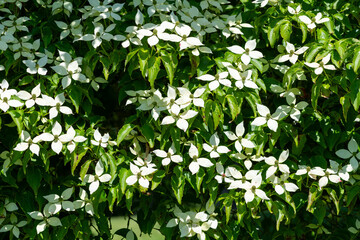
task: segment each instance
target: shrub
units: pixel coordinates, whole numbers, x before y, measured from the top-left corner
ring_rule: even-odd
[[[228,0],[165,0],[103,1],[2,0],[0,23],[0,155],[2,163],[1,178],[0,230],[2,238],[41,239],[112,239],[116,234],[131,240],[138,237],[128,226],[111,226],[111,216],[124,215],[137,222],[142,233],[148,234],[158,230],[168,239],[190,238],[209,239],[356,239],[360,230],[360,213],[358,205],[360,189],[359,161],[360,51],[360,15],[359,0],[334,1]]]

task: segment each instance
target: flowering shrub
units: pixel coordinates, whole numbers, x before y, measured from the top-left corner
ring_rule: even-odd
[[[359,121],[360,91],[360,9],[358,0],[317,1],[245,0],[136,0],[130,1],[68,0],[0,0],[0,155],[1,161],[0,234],[3,239],[112,239],[116,234],[130,240],[139,237],[127,226],[110,225],[110,216],[125,215],[137,222],[142,233],[149,234],[153,231],[160,231],[166,239],[192,238],[207,239],[356,239],[360,231]]]

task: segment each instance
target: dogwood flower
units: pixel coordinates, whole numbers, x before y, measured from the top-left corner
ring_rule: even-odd
[[[85,212],[91,215],[92,216],[94,215],[94,211],[92,203],[88,196],[87,192],[84,189],[80,188],[79,194],[80,200],[77,200],[73,202],[74,207],[75,209],[79,209],[85,207]]]
[[[87,138],[83,136],[76,136],[76,133],[72,126],[67,130],[65,137],[67,143],[68,141],[67,148],[71,154],[75,149],[76,145],[75,143],[78,143],[83,142],[87,140]]]
[[[72,188],[68,188],[62,192],[60,196],[56,194],[50,194],[42,197],[44,197],[49,202],[48,211],[52,215],[57,213],[62,209],[63,209],[67,211],[73,211],[75,210],[73,202],[67,200],[71,197],[74,189],[71,187]]]
[[[23,62],[27,67],[26,71],[31,74],[36,74],[45,75],[47,74],[47,70],[46,68],[42,68],[47,64],[47,56],[44,56],[37,61],[31,60],[23,60]]]
[[[113,39],[113,35],[109,33],[115,29],[116,24],[110,24],[104,31],[104,26],[100,23],[95,23],[94,26],[95,26],[94,30],[94,34],[86,34],[78,39],[79,40],[88,41],[92,41],[92,45],[95,49],[101,45],[103,39],[104,40],[109,41]]]
[[[285,45],[285,47],[287,54],[285,54],[279,57],[278,62],[284,62],[289,61],[293,64],[295,64],[298,59],[298,56],[304,53],[308,48],[307,46],[302,47],[295,51],[295,49],[294,45],[288,42],[286,42]]]
[[[234,133],[231,131],[225,131],[224,133],[231,141],[235,141],[235,146],[236,150],[240,153],[241,152],[243,147],[248,148],[254,148],[255,146],[255,144],[251,141],[245,138],[243,138],[243,136],[245,132],[244,123],[242,122],[236,126],[235,133]]]
[[[251,79],[252,74],[252,70],[247,70],[249,71],[242,72],[238,74],[235,74],[231,75],[233,78],[237,80],[235,83],[236,87],[237,87],[240,89],[242,89],[244,86],[248,88],[254,89],[258,89],[258,87],[255,82],[254,83]],[[228,67],[228,69],[232,69],[234,68]],[[236,71],[238,70],[233,69]]]
[[[349,181],[350,177],[349,171],[350,173],[352,170],[352,168],[350,164],[348,164],[340,168],[340,164],[333,160],[329,160],[330,164],[330,168],[336,172],[339,176],[339,177],[345,181]]]
[[[295,9],[290,6],[287,7],[289,13],[295,15],[299,14],[301,10],[301,5],[299,5],[295,8],[297,9]]]
[[[230,170],[231,175],[234,179],[235,180],[231,182],[228,188],[229,189],[236,189],[246,187],[246,185],[250,184],[250,182],[249,181],[256,177],[259,173],[259,170],[251,170],[246,172],[245,175],[242,175],[242,173],[240,171],[233,167],[229,167],[229,172]]]
[[[20,137],[21,141],[22,142],[18,143],[14,149],[16,151],[24,151],[29,148],[31,152],[37,155],[39,155],[40,148],[38,144],[37,143],[41,140],[38,136],[33,139],[31,139],[30,135],[27,131],[23,130],[22,131]]]
[[[220,85],[221,84],[228,87],[231,87],[231,81],[227,79],[229,73],[227,72],[222,72],[215,75],[215,76],[208,74],[203,75],[199,77],[196,78],[203,81],[210,81],[209,86],[210,91],[212,91],[218,88]]]
[[[232,47],[227,47],[227,49],[236,54],[241,54],[241,61],[246,65],[248,65],[250,63],[251,59],[258,59],[263,58],[263,54],[261,52],[253,50],[256,48],[256,40],[250,40],[245,43],[245,49],[237,45],[231,46]]]
[[[175,146],[173,145],[169,148],[168,152],[163,151],[165,150],[160,150],[158,149],[153,151],[154,154],[159,157],[163,158],[162,163],[163,166],[165,166],[169,165],[171,161],[177,163],[182,162],[183,160],[183,158],[179,155],[175,155],[176,151]]]
[[[64,76],[62,79],[62,83],[63,89],[67,88],[71,83],[72,78],[73,79],[77,81],[85,82],[87,80],[86,79],[85,75],[81,73],[81,68],[78,66],[81,64],[82,58],[80,58],[72,59],[72,58],[69,53],[65,52],[63,52],[59,50],[59,54],[60,58],[63,62],[62,62],[58,65],[50,67],[58,74]]]
[[[14,99],[10,99],[13,98],[11,97],[16,95],[16,91],[12,89],[11,89],[0,92],[0,109],[5,112],[11,107],[19,107],[23,106],[23,103],[18,100]]]
[[[48,225],[56,227],[57,226],[62,226],[60,219],[56,217],[52,217],[47,208],[46,206],[46,204],[42,213],[38,211],[34,211],[27,214],[31,215],[29,216],[36,220],[41,220],[41,221],[36,227],[37,234],[38,234],[42,232],[47,228],[45,227],[50,226]]]
[[[47,105],[51,106],[53,108],[50,108],[49,113],[49,118],[52,119],[56,117],[59,113],[60,112],[67,115],[72,114],[73,114],[71,109],[69,107],[63,106],[65,102],[65,98],[64,93],[60,93],[54,99],[50,97],[46,97]],[[44,95],[43,96],[44,98]]]
[[[245,154],[238,152],[234,154],[230,154],[232,155],[230,156],[243,161],[246,168],[246,169],[250,170],[253,165],[253,162],[260,162],[264,160],[265,158],[265,157],[257,155],[254,155],[252,154],[253,150],[252,148],[245,148]]]
[[[197,148],[192,143],[190,146],[189,152],[189,156],[194,160],[190,163],[189,168],[192,173],[192,174],[196,174],[199,170],[200,166],[203,167],[207,168],[213,166],[213,164],[209,159],[205,158],[199,158],[199,152]]]
[[[97,128],[94,132],[94,140],[91,140],[91,144],[95,145],[96,146],[100,146],[104,148],[106,148],[108,144],[108,140],[110,139],[110,135],[107,133],[106,133],[102,136],[98,129]]]
[[[359,147],[355,139],[353,137],[348,143],[348,149],[341,149],[335,152],[335,154],[339,157],[343,159],[350,159],[350,162],[349,171],[355,171],[358,169],[359,165],[360,156]]]
[[[157,170],[153,168],[143,167],[145,168],[140,168],[137,166],[131,163],[130,164],[130,169],[131,171],[134,175],[129,176],[126,180],[126,183],[129,185],[133,185],[137,182],[139,182],[139,185],[145,188],[149,188],[150,181],[145,177],[155,172]]]
[[[228,183],[230,183],[235,180],[233,179],[228,166],[225,171],[224,168],[222,164],[218,162],[216,164],[216,170],[218,174],[218,175],[215,176],[215,178],[220,185],[223,182]]]
[[[204,107],[204,101],[200,96],[205,92],[206,88],[204,87],[197,88],[193,94],[186,88],[184,87],[179,87],[177,88],[180,93],[180,97],[174,102],[181,106],[181,108],[184,108],[188,106],[192,103],[196,106],[199,107]]]
[[[165,125],[172,124],[175,122],[177,127],[185,132],[188,128],[189,126],[189,122],[188,124],[187,119],[190,119],[194,117],[199,113],[193,110],[189,110],[181,114],[175,115],[177,114],[171,114],[173,115],[164,117],[161,123],[161,125]]]
[[[290,171],[289,167],[285,164],[283,164],[287,159],[289,155],[289,150],[286,150],[281,153],[278,160],[274,157],[272,156],[265,158],[265,162],[271,166],[267,169],[266,174],[266,179],[267,179],[276,173],[277,170],[279,169],[281,172],[289,174],[290,172]]]
[[[278,123],[276,117],[276,116],[270,114],[270,110],[265,106],[260,104],[257,104],[256,103],[258,112],[261,116],[254,119],[254,121],[250,124],[256,126],[261,126],[265,124],[273,131],[276,132],[278,127]]]
[[[103,183],[108,182],[112,179],[111,175],[106,173],[104,175],[104,166],[100,159],[96,164],[95,169],[95,175],[90,174],[86,174],[84,177],[84,182],[86,183],[90,183],[89,189],[90,193],[90,195],[95,192],[98,188],[101,182]]]
[[[255,197],[255,195],[262,199],[263,200],[270,200],[266,195],[266,194],[263,190],[259,189],[260,186],[262,182],[262,178],[260,174],[259,173],[256,177],[252,178],[251,182],[245,182],[242,186],[241,184],[241,188],[246,190],[245,195],[244,193],[245,202],[248,203],[253,201]]]
[[[217,133],[214,133],[210,138],[209,143],[211,144],[204,143],[203,146],[204,150],[210,153],[210,157],[212,158],[216,158],[220,157],[220,154],[227,153],[231,151],[225,146],[219,146],[220,142],[220,140]]]
[[[63,143],[65,143],[69,141],[67,135],[65,134],[60,135],[62,132],[62,128],[60,124],[56,121],[51,131],[52,133],[45,132],[38,136],[40,140],[44,141],[51,142],[51,147],[54,152],[58,154],[61,152],[63,145]]]
[[[39,104],[40,100],[41,101],[39,97],[41,93],[40,86],[40,84],[37,85],[37,86],[32,89],[31,94],[26,91],[22,90],[17,93],[17,96],[21,99],[26,101],[25,104],[27,108],[30,108],[35,105],[35,103]]]
[[[329,168],[325,170],[324,174],[319,180],[319,187],[320,189],[324,187],[328,184],[329,180],[334,183],[338,183],[342,181],[341,180],[340,178],[334,170]]]
[[[278,117],[280,119],[285,116],[290,115],[290,117],[294,120],[298,122],[300,118],[301,114],[301,110],[305,109],[308,105],[309,104],[304,101],[302,101],[296,104],[296,100],[295,95],[289,95],[286,99],[288,105],[282,105],[277,108],[274,114],[274,116]]]
[[[316,24],[320,24],[323,23],[330,21],[330,19],[326,17],[324,18],[322,18],[322,13],[317,13],[316,16],[310,19],[309,17],[305,15],[299,16],[300,21],[301,21],[306,24],[309,29],[312,29],[316,28]]]
[[[1,227],[0,232],[6,232],[10,231],[16,238],[19,238],[20,234],[20,230],[19,229],[27,224],[27,221],[22,221],[18,222],[18,220],[15,214],[11,214],[10,217],[10,223],[12,224],[7,224]]]
[[[272,175],[272,177],[270,177],[270,179],[274,185],[275,191],[280,195],[282,195],[285,191],[290,192],[295,192],[299,189],[297,185],[293,183],[287,182],[288,177],[289,179],[289,174],[284,174],[279,177]]]
[[[330,64],[329,65],[325,65],[330,61],[330,54],[329,54],[323,58],[320,62],[320,63],[315,62],[311,63],[309,63],[305,62],[305,65],[309,66],[307,67],[315,68],[315,73],[316,75],[320,75],[323,71],[324,69],[331,70],[336,70],[335,66]]]

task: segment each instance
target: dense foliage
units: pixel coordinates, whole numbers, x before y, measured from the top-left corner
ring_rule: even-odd
[[[208,239],[355,239],[360,236],[360,177],[359,172],[360,114],[360,2],[356,0],[305,0],[301,1],[261,0],[135,0],[131,1],[103,0],[0,0],[0,158],[1,162],[0,235],[3,239],[112,239],[116,234],[130,240],[139,237],[126,226],[110,225],[111,216],[125,215],[137,222],[142,233],[148,234],[158,230],[168,239],[191,238]]]

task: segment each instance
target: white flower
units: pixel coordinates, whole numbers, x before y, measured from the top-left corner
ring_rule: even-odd
[[[338,173],[339,177],[344,180],[349,182],[350,176],[349,172],[353,171],[352,170],[352,168],[350,164],[343,166],[340,170],[340,164],[333,160],[329,160],[332,171],[333,170]]]
[[[234,179],[235,180],[231,182],[228,188],[229,189],[234,189],[246,187],[246,185],[250,184],[251,183],[247,180],[251,180],[259,175],[259,170],[251,170],[246,172],[244,176],[243,177],[242,173],[233,167],[229,167],[229,172],[230,170],[231,175]]]
[[[302,54],[309,48],[306,46],[302,47],[295,51],[295,46],[292,44],[288,42],[285,43],[285,48],[287,52],[287,54],[285,54],[279,57],[278,62],[284,62],[289,61],[293,64],[295,64],[298,59],[298,55]]]
[[[139,182],[139,185],[145,188],[149,188],[149,180],[145,177],[155,172],[157,170],[153,168],[143,167],[145,168],[140,168],[137,166],[131,163],[130,164],[130,169],[131,171],[134,175],[129,176],[126,180],[126,183],[129,185],[133,185],[137,182]]]
[[[330,21],[330,19],[326,17],[327,18],[322,18],[322,13],[316,13],[318,14],[314,17],[310,19],[309,17],[305,15],[299,16],[300,21],[301,21],[306,24],[309,29],[313,29],[317,26],[315,25],[318,24],[324,23]]]
[[[334,170],[329,168],[325,170],[324,174],[319,180],[319,187],[320,189],[325,186],[327,185],[329,180],[334,183],[338,183],[342,181],[341,180],[340,178]]]
[[[220,142],[220,140],[217,133],[214,133],[210,138],[209,142],[210,144],[210,145],[206,143],[203,144],[203,147],[205,151],[210,152],[210,157],[212,158],[216,158],[220,157],[220,154],[227,153],[231,151],[225,146],[219,146]]]
[[[109,174],[104,174],[104,168],[103,164],[100,159],[96,164],[95,169],[95,175],[87,174],[85,175],[84,180],[85,183],[90,183],[89,189],[90,193],[90,195],[95,192],[98,188],[101,181],[102,183],[109,182],[111,179],[111,175]]]
[[[229,168],[228,166],[225,171],[223,165],[221,163],[217,162],[216,165],[216,170],[218,174],[218,175],[215,176],[215,178],[219,184],[223,182],[224,181],[226,183],[230,183],[234,180],[231,175]]]
[[[72,126],[67,130],[66,136],[65,134],[66,142],[68,142],[67,147],[67,148],[71,154],[74,151],[76,146],[75,143],[83,142],[87,140],[87,138],[83,136],[76,136],[76,133]]]
[[[244,161],[244,166],[245,164],[246,169],[250,170],[253,164],[253,162],[259,162],[264,160],[265,158],[265,157],[257,155],[252,155],[253,149],[251,148],[245,148],[245,154],[239,153],[231,154],[231,157],[235,157],[236,158]]]
[[[199,113],[193,110],[189,110],[184,113],[178,115],[172,114],[174,115],[164,117],[161,123],[161,125],[166,125],[171,124],[175,122],[177,127],[185,132],[188,129],[189,125],[187,121],[186,120],[194,117]]]
[[[231,67],[228,67],[230,74],[233,78],[237,80],[235,83],[236,86],[240,89],[242,89],[244,86],[248,88],[254,89],[258,89],[258,87],[255,82],[254,83],[251,79],[252,74],[252,70],[249,70],[241,73],[236,74],[237,70]]]
[[[273,156],[265,158],[265,162],[271,166],[267,169],[266,174],[266,179],[270,177],[275,174],[278,169],[282,172],[285,173],[290,173],[290,171],[289,167],[285,164],[283,164],[287,159],[289,155],[289,150],[286,150],[281,153],[278,160],[274,157]]]
[[[256,40],[248,40],[245,45],[245,49],[237,45],[231,46],[232,47],[227,47],[227,49],[236,54],[241,54],[241,61],[246,65],[248,65],[250,63],[251,59],[258,59],[263,58],[263,54],[261,52],[253,50],[256,48]]]
[[[200,166],[203,167],[207,168],[213,166],[213,164],[209,159],[205,158],[199,158],[199,152],[197,148],[192,143],[189,150],[189,156],[194,160],[190,163],[189,168],[192,173],[192,174],[196,174],[199,170]]]
[[[171,161],[177,163],[182,162],[183,160],[183,158],[179,155],[175,155],[176,151],[176,150],[173,144],[169,149],[168,152],[166,152],[162,150],[154,150],[153,153],[157,156],[163,158],[162,163],[163,166],[165,166],[169,165]]]
[[[109,41],[113,39],[113,35],[109,33],[115,28],[116,24],[113,24],[109,25],[104,31],[104,26],[100,23],[96,23],[95,26],[94,30],[94,34],[86,34],[78,39],[79,40],[88,41],[92,41],[92,45],[95,49],[101,45],[103,39],[104,40]]]
[[[96,140],[91,140],[91,144],[95,145],[96,146],[100,146],[104,148],[105,148],[109,145],[107,144],[113,145],[117,144],[113,141],[109,141],[110,137],[111,136],[107,133],[106,133],[102,136],[97,128],[94,133],[94,139]]]
[[[285,191],[290,192],[294,192],[298,190],[299,189],[297,185],[296,184],[287,182],[287,180],[289,176],[289,174],[282,174],[280,178],[276,176],[273,175],[271,178],[272,183],[273,182],[275,190],[279,195],[282,195]]]
[[[31,94],[26,91],[24,91],[22,90],[17,93],[17,96],[21,99],[26,101],[25,104],[27,108],[31,108],[35,103],[39,104],[39,100],[41,103],[41,101],[39,97],[41,93],[40,86],[40,84],[37,85],[37,86],[32,89]]]
[[[301,5],[298,5],[295,10],[294,8],[293,8],[289,6],[287,8],[289,13],[295,15],[299,14],[301,10]]]
[[[331,70],[336,70],[335,66],[330,64],[329,65],[325,65],[329,62],[330,58],[330,54],[329,54],[323,58],[320,62],[320,63],[315,62],[311,63],[309,63],[305,62],[305,65],[309,66],[307,67],[315,68],[315,73],[316,75],[320,75],[323,71],[324,69]]]
[[[257,4],[261,4],[260,7],[264,7],[268,4],[269,0],[255,0],[251,3]]]
[[[255,118],[251,125],[257,126],[261,126],[267,123],[267,125],[272,131],[276,132],[278,127],[278,123],[276,118],[270,114],[270,110],[265,106],[260,104],[256,104],[257,106],[258,113],[262,116],[260,117]]]
[[[77,200],[73,202],[74,208],[77,209],[85,207],[85,212],[91,215],[92,216],[94,215],[94,211],[93,206],[91,201],[88,197],[88,195],[86,191],[84,189],[80,188],[80,190],[79,194],[80,200]]]
[[[277,108],[274,114],[274,116],[275,116],[280,119],[283,117],[288,115],[289,114],[292,119],[298,122],[300,118],[301,113],[300,111],[306,108],[308,105],[309,104],[304,101],[302,101],[296,104],[296,100],[295,95],[291,94],[293,95],[288,95],[288,97],[286,97],[286,102],[287,100],[288,105],[282,105]]]
[[[336,152],[335,154],[339,157],[343,159],[349,159],[350,157],[350,162],[349,171],[354,171],[354,172],[358,169],[359,165],[358,159],[359,160],[360,160],[360,156],[359,147],[355,139],[353,137],[348,143],[348,149],[341,149],[337,151]]]
[[[51,145],[52,150],[56,153],[59,154],[61,151],[64,143],[68,142],[67,135],[65,134],[60,135],[62,132],[62,128],[60,124],[56,121],[51,131],[53,133],[42,133],[42,134],[38,136],[40,140],[50,142],[52,142]]]
[[[41,140],[38,136],[33,139],[31,139],[30,135],[27,131],[23,130],[20,136],[21,142],[17,144],[15,148],[13,149],[16,151],[24,151],[29,148],[31,152],[37,155],[39,155],[40,148],[38,144],[37,143]]]
[[[58,213],[61,209],[63,209],[67,211],[73,211],[75,210],[74,205],[71,201],[68,201],[68,200],[71,196],[73,192],[73,188],[66,188],[68,189],[64,190],[60,196],[56,194],[50,194],[42,197],[49,201],[48,212],[53,215],[54,214]]]
[[[23,62],[27,67],[26,71],[31,74],[35,74],[46,75],[47,71],[47,69],[46,68],[42,68],[47,64],[47,56],[44,56],[37,61],[31,60],[24,60]]]
[[[11,214],[10,216],[10,220],[11,224],[7,224],[1,227],[0,232],[6,232],[11,231],[12,234],[17,238],[19,238],[20,234],[20,232],[19,228],[25,226],[27,223],[27,221],[20,221],[19,224],[17,218],[15,214]]]
[[[53,108],[50,108],[49,113],[49,118],[51,119],[55,118],[58,114],[60,112],[67,115],[72,114],[73,114],[71,109],[68,107],[63,105],[65,102],[65,98],[64,93],[59,93],[55,98],[55,99],[46,96],[46,98],[44,102],[47,102],[47,105],[51,106]],[[44,99],[44,94],[43,97]]]
[[[204,107],[204,101],[200,96],[204,93],[206,89],[205,87],[201,87],[197,88],[193,94],[186,88],[184,87],[179,87],[177,88],[180,93],[180,97],[174,102],[181,105],[181,108],[184,108],[188,106],[192,103],[196,106],[199,107]]]
[[[50,67],[58,74],[64,76],[62,79],[62,85],[64,89],[68,87],[71,83],[72,78],[73,79],[77,81],[83,82],[87,81],[85,75],[81,73],[81,68],[78,66],[81,64],[82,58],[80,58],[72,59],[72,58],[69,53],[65,52],[63,52],[59,50],[59,54],[60,58],[63,62],[62,62],[58,65]]]
[[[160,39],[165,41],[169,40],[169,34],[164,32],[166,29],[161,26],[152,26],[152,25],[147,28],[148,27],[146,26],[150,24],[145,24],[143,28],[137,31],[138,36],[141,40],[142,36],[146,36],[148,37],[147,41],[148,43],[151,47],[156,45],[157,44],[158,44]]]
[[[221,84],[228,87],[231,87],[231,81],[227,79],[229,73],[227,72],[222,72],[215,75],[215,76],[208,74],[203,75],[199,77],[196,78],[203,81],[210,81],[209,86],[210,91],[212,91],[218,88],[220,85]]]
[[[38,234],[44,231],[48,225],[56,227],[57,226],[62,226],[60,219],[56,217],[50,217],[51,215],[48,210],[46,206],[45,206],[42,214],[40,211],[34,211],[27,214],[31,215],[29,216],[36,220],[42,220],[36,227],[37,234]]]
[[[12,89],[11,89],[0,92],[0,109],[5,112],[11,107],[19,107],[23,106],[23,103],[18,100],[14,99],[10,99],[12,98],[12,96],[16,95],[16,91]]]
[[[255,196],[255,195],[264,200],[270,200],[266,195],[266,193],[262,190],[257,188],[261,187],[260,186],[262,182],[262,178],[260,174],[253,178],[252,178],[251,182],[245,182],[241,187],[241,188],[246,190],[244,196],[246,203],[252,202],[254,200]]]
[[[224,133],[231,141],[235,141],[235,146],[236,150],[240,153],[241,152],[243,147],[248,148],[254,148],[255,146],[255,144],[251,141],[245,138],[243,138],[243,136],[245,132],[244,123],[242,122],[236,126],[235,133],[234,133],[231,131],[225,131]]]

